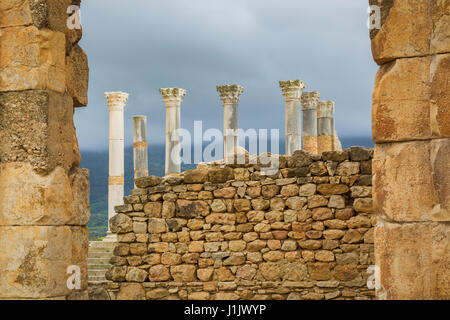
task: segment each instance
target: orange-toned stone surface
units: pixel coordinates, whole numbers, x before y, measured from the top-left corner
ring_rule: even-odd
[[[398,58],[413,57],[421,56],[439,53],[450,53],[450,0],[444,0],[418,1],[416,0],[373,0],[369,3],[381,6],[383,19],[381,29],[372,32],[372,51],[374,59],[380,65]]]
[[[398,59],[381,67],[376,76],[373,98],[372,121],[374,142],[380,143],[398,141],[407,141],[415,139],[429,139],[435,137],[450,137],[450,84],[449,80],[450,54],[444,54],[431,57],[426,57],[403,59]]]
[[[0,92],[11,91],[37,89],[46,89],[53,90],[57,92],[64,93],[66,88],[65,53],[65,35],[60,32],[51,31],[46,29],[38,29],[33,26],[28,27],[14,27],[1,29],[2,33],[0,44]]]
[[[380,144],[376,146],[373,164],[374,199],[378,214],[386,220],[415,222],[426,221],[450,221],[450,178],[448,172],[450,172],[450,141],[446,139],[438,140],[403,142],[405,143]]]
[[[317,137],[317,141],[318,149],[317,147],[318,153],[318,154],[322,154],[324,152],[330,151],[334,151],[334,136],[326,136],[322,135]]]
[[[71,293],[67,285],[67,280],[70,276],[67,272],[67,268],[72,265],[79,266],[81,273],[81,289],[87,289],[87,267],[88,233],[86,227],[77,227],[61,226],[57,227],[41,226],[0,226],[0,269],[2,273],[0,277],[0,299],[10,299],[19,298],[26,299],[60,297],[65,296]]]
[[[316,136],[303,136],[303,143],[302,141],[303,146],[303,150],[306,151],[310,152],[314,154],[318,154],[318,137]]]
[[[0,203],[3,203],[0,213],[0,226],[13,225],[86,225],[89,220],[89,177],[86,169],[77,169],[69,177],[62,168],[58,167],[47,176],[43,176],[36,173],[28,163],[0,164],[0,184],[2,188],[0,195]]]
[[[416,300],[429,299],[441,299],[446,300],[450,299],[450,275],[449,271],[450,257],[450,251],[448,247],[450,242],[450,226],[446,223],[405,223],[401,224],[385,222],[379,222],[375,231],[375,253],[377,264],[380,268],[381,283],[382,288],[376,292],[380,299],[398,300],[412,299]]]
[[[29,0],[6,0],[0,2],[0,27],[16,26],[27,25],[32,23],[32,19],[31,12],[29,8]]]

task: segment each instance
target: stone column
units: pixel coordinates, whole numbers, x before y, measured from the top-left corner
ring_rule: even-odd
[[[318,145],[317,112],[317,107],[320,96],[319,92],[314,91],[312,92],[304,92],[302,96],[303,116],[303,150],[316,154],[318,153]]]
[[[234,153],[235,149],[239,146],[238,135],[238,107],[240,95],[243,93],[244,89],[242,86],[235,84],[231,85],[225,85],[217,86],[217,90],[223,103],[223,124],[224,146],[224,156],[225,160],[230,160],[231,156],[234,160]]]
[[[129,94],[121,92],[106,92],[105,96],[107,100],[110,112],[109,113],[109,179],[108,202],[108,221],[116,214],[114,208],[116,206],[123,205],[124,189],[124,108],[128,98]],[[109,223],[108,224],[108,234],[111,234]]]
[[[334,110],[334,101],[318,101],[317,116],[318,140],[318,154],[322,154],[323,152],[330,151],[334,151],[334,120],[333,116]]]
[[[148,156],[147,133],[147,116],[134,116],[133,119],[134,123],[133,130],[133,149],[134,171],[134,179],[142,177],[148,176]]]
[[[285,123],[286,137],[286,155],[292,155],[294,151],[301,150],[301,117],[300,112],[301,97],[304,89],[306,85],[304,81],[298,80],[293,80],[289,81],[280,81],[280,86],[285,97],[286,105]]]
[[[89,170],[80,168],[81,158],[73,118],[76,107],[86,106],[89,72],[86,55],[82,48],[77,44],[81,37],[81,29],[67,29],[67,6],[56,0],[44,0],[39,2],[16,0],[1,1],[0,2],[0,68],[1,72],[0,89],[0,299],[20,300],[25,299],[87,299],[87,256],[89,247],[87,224],[89,220]]]
[[[186,90],[179,88],[162,88],[160,90],[166,109],[166,135],[165,172],[166,174],[175,173],[181,173],[181,153],[180,138],[177,130],[180,129],[180,109],[182,101],[186,94]]]
[[[370,4],[381,6],[382,28],[371,30],[371,42],[373,57],[380,67],[375,79],[372,107],[372,129],[375,146],[373,166],[373,191],[374,207],[377,218],[374,240],[376,266],[380,268],[380,285],[376,293],[379,299],[407,300],[412,299],[450,299],[449,245],[450,239],[450,99],[449,91],[450,47],[448,21],[450,10],[447,1],[381,1],[369,0]]]

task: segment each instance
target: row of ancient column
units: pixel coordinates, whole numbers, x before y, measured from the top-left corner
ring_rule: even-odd
[[[334,101],[319,101],[320,93],[316,91],[308,92],[302,92],[306,85],[302,80],[291,80],[289,81],[280,81],[280,86],[285,97],[286,105],[286,130],[286,154],[291,156],[294,151],[301,149],[316,154],[321,154],[327,151],[342,150],[341,144],[337,136],[334,123]],[[303,117],[301,117],[300,104],[302,107]],[[302,126],[301,121],[303,124],[303,131]]]
[[[302,92],[306,85],[302,80],[279,81],[286,103],[286,155],[292,155],[294,151],[302,149],[302,135],[303,137],[303,150],[316,154],[340,149],[340,144],[334,125],[334,101],[319,101],[320,96],[319,92]],[[124,193],[124,108],[130,94],[122,92],[105,92],[110,110],[109,145],[109,173],[108,218],[115,216],[114,207],[122,204]],[[186,90],[179,88],[164,88],[160,89],[166,109],[166,131],[165,170],[166,174],[181,172],[180,147],[178,131],[181,127],[180,109],[182,101],[186,94]],[[235,149],[238,145],[238,109],[240,96],[244,91],[243,87],[237,84],[217,86],[217,90],[223,103],[223,119],[224,153],[225,157],[234,156]],[[147,129],[147,120],[145,116],[134,116],[133,142],[134,164],[134,179],[148,175]]]

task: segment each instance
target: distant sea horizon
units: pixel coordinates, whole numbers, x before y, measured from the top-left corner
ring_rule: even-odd
[[[90,173],[90,183],[91,219],[88,225],[91,239],[96,239],[106,235],[107,227],[107,209],[108,187],[108,161],[109,153],[107,149],[98,151],[86,150],[81,150],[82,160],[81,167],[89,169]],[[164,144],[149,144],[148,156],[149,158],[149,175],[164,176],[165,148]],[[129,195],[134,186],[133,173],[133,154],[132,145],[125,147],[125,195]],[[374,144],[371,137],[340,137],[343,149],[353,146],[362,146],[368,148],[373,148]],[[182,164],[182,171],[196,168],[196,164],[190,164],[188,165]],[[280,149],[280,154],[284,154],[284,141],[280,141],[279,145]]]

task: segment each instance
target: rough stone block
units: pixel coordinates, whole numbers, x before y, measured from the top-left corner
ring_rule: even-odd
[[[448,26],[449,22],[450,8],[448,1],[444,0],[423,1],[409,0],[384,0],[380,2],[376,0],[370,0],[370,4],[381,5],[382,12],[382,25],[380,30],[374,30],[371,32],[372,44],[372,51],[374,59],[378,64],[382,64],[397,58],[413,57],[448,52],[450,51],[450,32]]]
[[[145,300],[146,298],[146,294],[142,284],[138,283],[125,283],[121,284],[120,289],[116,296],[117,301],[118,300]]]
[[[376,76],[373,98],[372,123],[373,127],[373,138],[376,143],[427,139],[435,137],[448,137],[450,133],[450,110],[448,106],[450,102],[450,92],[448,71],[450,64],[450,54],[443,54],[432,57],[422,57],[406,59],[400,59],[382,66]]]
[[[3,27],[17,26],[28,25],[32,23],[32,17],[31,12],[29,6],[29,0],[10,0],[8,1],[2,1],[0,4],[0,26]]]
[[[75,45],[70,52],[70,53],[66,58],[66,74],[67,94],[73,98],[73,107],[79,107],[86,106],[88,103],[88,92],[89,74],[88,61],[87,56],[83,49],[77,45]]]
[[[58,167],[49,175],[43,176],[34,172],[30,164],[0,164],[0,184],[2,188],[0,195],[0,202],[2,206],[0,213],[0,225],[69,225],[87,225],[90,216],[89,203],[89,175],[86,169],[77,169],[69,177],[62,168]]]
[[[397,221],[450,221],[450,169],[449,165],[450,145],[450,139],[439,139],[428,141],[420,141],[377,145],[374,160],[374,204],[376,212],[387,219]]]
[[[72,101],[69,96],[50,91],[33,90],[31,91],[0,93],[0,149],[0,163],[19,162],[29,162],[38,173],[47,173],[53,170],[56,166],[62,166],[67,172],[76,161],[74,151],[76,143],[75,129],[73,123],[73,108]]]
[[[52,31],[45,29],[40,30],[35,27],[16,27],[2,29],[2,40],[0,43],[0,47],[2,54],[0,58],[0,69],[1,73],[0,82],[0,92],[37,89],[51,90],[62,93],[66,91],[65,44],[65,37],[63,33]]]
[[[376,264],[380,267],[381,289],[377,291],[377,296],[382,299],[420,300],[429,299],[441,299],[446,300],[450,299],[450,280],[448,269],[450,258],[448,247],[450,232],[450,226],[445,223],[411,223],[395,224],[384,222],[378,224],[375,230],[375,254]]]
[[[0,268],[2,272],[0,279],[0,299],[27,298],[46,298],[66,296],[71,293],[67,286],[67,281],[70,275],[66,272],[68,267],[74,265],[80,267],[81,275],[81,289],[87,289],[87,268],[88,234],[87,228],[83,227],[54,226],[23,226],[5,227],[1,226],[0,231]]]

